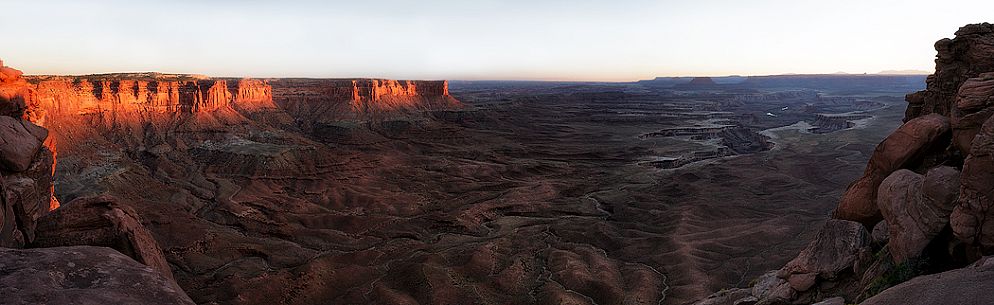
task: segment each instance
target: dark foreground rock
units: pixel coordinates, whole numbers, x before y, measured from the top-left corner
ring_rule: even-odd
[[[75,199],[41,218],[38,224],[36,237],[31,246],[38,247],[78,246],[82,245],[110,247],[156,270],[169,279],[173,278],[170,268],[160,248],[150,232],[141,224],[138,214],[135,210],[110,196],[98,196]]]
[[[958,195],[959,171],[952,167],[941,166],[932,169],[925,175],[920,175],[909,170],[900,170],[889,176],[880,186],[877,202],[885,218],[890,236],[888,246],[891,254],[898,263],[904,262],[919,255],[926,247],[949,223],[949,216],[955,206],[954,201]]]
[[[994,258],[987,257],[968,267],[931,275],[918,277],[889,289],[865,301],[860,305],[931,305],[935,304],[956,305],[994,304],[994,273]]]
[[[194,304],[173,281],[147,266],[140,264],[112,249],[101,247],[80,246],[37,249],[12,249],[0,248],[0,262],[4,262],[0,270],[0,304]]]

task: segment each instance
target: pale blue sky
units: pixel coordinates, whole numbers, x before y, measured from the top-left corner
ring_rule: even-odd
[[[404,79],[470,79],[637,80],[659,76],[750,75],[792,73],[875,72],[892,69],[933,70],[934,41],[949,36],[962,24],[990,21],[994,1],[839,1],[783,0],[745,1],[703,0],[669,1],[619,0],[608,1],[568,0],[304,1],[197,1],[193,0],[143,1],[90,0],[86,1],[0,0],[0,27],[4,31],[0,59],[31,74],[82,74],[106,72],[153,71],[230,76],[281,77],[378,77]]]

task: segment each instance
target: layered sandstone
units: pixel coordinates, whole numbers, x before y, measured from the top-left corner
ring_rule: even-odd
[[[157,127],[186,124],[190,119],[205,129],[219,125],[242,124],[249,120],[278,125],[287,125],[295,120],[303,125],[344,121],[382,120],[400,117],[421,116],[427,111],[458,108],[462,105],[449,94],[447,81],[404,81],[373,79],[280,79],[271,81],[251,79],[214,79],[196,76],[143,73],[139,74],[110,74],[69,77],[49,76],[31,77],[28,89],[35,91],[38,106],[44,113],[43,117],[50,117],[61,123],[81,119],[91,125],[118,128],[125,126],[139,126],[144,122],[154,122]]]
[[[288,112],[304,124],[310,124],[340,121],[356,121],[379,120],[407,116],[418,116],[427,111],[459,108],[463,105],[450,95],[447,81],[405,81],[374,79],[343,80],[339,79],[282,79],[275,82],[275,101]]]
[[[144,79],[126,79],[115,76],[35,78],[40,105],[50,113],[58,115],[76,115],[97,114],[113,111],[129,111],[147,115],[206,112],[231,107],[232,95],[225,80],[180,79],[174,80]]]

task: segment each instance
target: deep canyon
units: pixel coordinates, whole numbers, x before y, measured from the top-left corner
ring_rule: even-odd
[[[946,151],[947,146],[969,150],[972,138],[989,135],[985,121],[990,100],[990,47],[994,31],[986,24],[969,31],[950,47],[955,64],[942,65],[926,86],[926,76],[880,75],[794,75],[738,78],[664,78],[628,83],[456,81],[406,81],[375,79],[246,79],[151,73],[130,73],[72,76],[23,75],[10,67],[0,71],[1,131],[5,144],[3,152],[4,218],[0,219],[0,246],[29,249],[0,251],[0,257],[41,257],[56,264],[60,255],[72,255],[99,268],[107,261],[137,261],[127,273],[152,284],[139,293],[164,303],[231,304],[689,304],[699,300],[743,304],[748,292],[723,288],[752,287],[771,279],[770,269],[804,266],[795,257],[835,230],[868,230],[887,215],[859,200],[861,184],[871,184],[874,204],[877,186],[898,168],[926,172],[939,164],[967,174],[969,159]],[[964,113],[951,135],[937,128],[922,152],[898,161],[880,161],[878,143],[904,131],[903,123],[927,115],[950,116],[950,102]],[[775,301],[808,305],[823,298],[794,284],[803,276],[828,284],[825,274],[797,271],[774,283],[794,292]],[[56,302],[62,293],[26,295],[0,288],[1,296]],[[978,241],[988,247],[987,227],[967,225]],[[101,253],[105,248],[72,248],[84,245],[112,247],[125,255]],[[977,260],[985,251],[962,254]],[[740,293],[721,299],[713,294]],[[873,171],[884,162],[890,170]]]

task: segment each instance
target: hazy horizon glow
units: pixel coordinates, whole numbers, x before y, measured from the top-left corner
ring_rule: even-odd
[[[216,76],[289,77],[377,77],[399,79],[481,79],[625,81],[667,76],[761,75],[793,73],[874,73],[884,70],[934,70],[934,41],[951,36],[963,24],[983,22],[994,6],[991,1],[961,1],[952,6],[933,1],[816,1],[798,0],[730,1],[567,0],[396,1],[245,1],[227,0],[121,1],[117,0],[65,1],[33,1],[0,1],[0,27],[6,29],[0,59],[30,74],[82,74],[149,71],[203,74]]]

